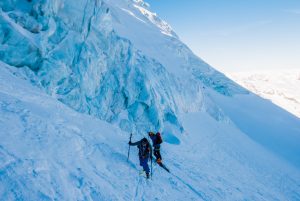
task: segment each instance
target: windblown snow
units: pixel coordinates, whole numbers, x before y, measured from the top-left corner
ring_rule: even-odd
[[[300,200],[300,120],[288,112],[241,87],[197,57],[181,41],[169,25],[150,10],[149,5],[141,0],[27,0],[5,0],[0,2],[0,138],[0,200]],[[131,148],[129,162],[127,158],[129,134],[133,133],[133,142],[138,140],[149,131],[161,131],[164,141],[162,148],[163,161],[170,170],[170,174],[153,163],[153,177],[149,180],[139,176],[139,165],[136,148]]]

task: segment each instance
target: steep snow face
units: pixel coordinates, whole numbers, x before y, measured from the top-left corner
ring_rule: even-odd
[[[120,0],[113,0],[114,4],[112,6],[114,10],[113,16],[114,16],[112,23],[115,30],[122,36],[129,39],[142,53],[154,59],[163,65],[167,70],[167,71],[180,78],[183,77],[192,77],[206,86],[226,95],[230,95],[243,93],[247,93],[246,91],[239,87],[233,82],[221,73],[215,70],[210,66],[198,57],[194,55],[188,47],[180,41],[180,40],[169,25],[164,21],[158,18],[156,14],[149,11],[148,5],[138,0],[139,4],[124,4],[124,1]]]
[[[116,124],[125,131],[137,131],[141,134],[151,130],[163,131],[169,137],[171,142],[181,143],[177,138],[180,133],[184,133],[184,127],[179,113],[205,111],[216,120],[228,122],[232,121],[240,129],[254,140],[300,167],[300,153],[298,140],[299,132],[299,119],[293,118],[288,114],[252,95],[220,73],[216,71],[192,53],[178,38],[169,26],[150,11],[147,4],[142,1],[122,0],[79,0],[75,2],[70,0],[46,0],[40,1],[6,0],[0,2],[1,7],[0,24],[0,60],[15,67],[19,67],[37,85],[41,86],[51,95],[79,112],[90,114],[106,121]],[[270,122],[265,129],[265,118]],[[225,96],[216,97],[216,92]],[[258,107],[248,103],[258,103]],[[262,113],[257,113],[258,108]]]
[[[260,72],[252,72],[230,73],[226,74],[244,87],[256,94],[262,97],[270,100],[274,103],[300,118],[300,92],[299,88],[300,84],[300,70],[289,70],[285,71],[276,71],[268,72],[270,71]]]
[[[0,60],[13,66],[33,71],[32,78],[50,94],[78,111],[94,115],[109,122],[118,123],[122,129],[129,131],[133,129],[142,130],[147,130],[151,129],[162,130],[166,124],[170,125],[178,132],[184,131],[177,114],[183,111],[198,111],[202,108],[208,108],[212,115],[222,119],[222,115],[211,112],[214,104],[204,107],[202,88],[206,86],[226,95],[246,92],[193,54],[178,38],[169,25],[148,10],[147,4],[142,1],[110,0],[105,1],[97,0],[79,0],[75,2],[71,0],[48,0],[41,1],[5,0],[0,2],[1,9],[0,22]],[[140,122],[132,128],[133,122]]]
[[[164,142],[162,146],[162,151],[164,162],[171,171],[171,175],[154,163],[152,180],[146,181],[144,177],[139,175],[140,168],[136,148],[131,148],[129,161],[127,161],[128,142],[128,133],[122,131],[117,127],[91,116],[76,112],[31,84],[29,79],[23,76],[23,71],[0,63],[0,185],[0,200],[10,201],[19,200],[92,200],[96,201],[165,200],[179,201],[186,200],[245,200],[250,199],[255,201],[266,200],[285,200],[298,201],[300,197],[300,172],[252,140],[233,125],[211,118],[205,111],[186,114],[181,116],[187,135],[180,135],[180,145],[176,144],[175,140],[164,134]],[[134,135],[133,141],[139,140],[141,136]]]

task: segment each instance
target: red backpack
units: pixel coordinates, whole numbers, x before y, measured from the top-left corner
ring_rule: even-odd
[[[156,134],[156,142],[157,144],[161,144],[163,141],[160,133],[158,131]]]

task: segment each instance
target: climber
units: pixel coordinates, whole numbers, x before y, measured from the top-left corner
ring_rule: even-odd
[[[149,157],[150,158],[152,162],[152,149],[150,144],[146,138],[143,138],[143,139],[134,143],[133,144],[130,140],[129,143],[129,145],[132,146],[137,146],[139,150],[139,156],[140,166],[142,166],[144,171],[146,172],[146,176],[148,180],[149,178],[149,174],[150,170],[148,164]]]
[[[156,157],[156,161],[159,165],[162,164],[162,158],[160,152],[160,145],[162,142],[161,134],[158,131],[155,135],[153,132],[148,132],[149,137],[151,138],[154,150],[154,156]]]

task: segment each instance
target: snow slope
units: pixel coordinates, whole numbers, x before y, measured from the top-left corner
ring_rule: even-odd
[[[180,145],[171,137],[166,137],[162,151],[166,163],[173,173],[169,173],[154,165],[152,180],[146,182],[144,177],[138,176],[137,148],[132,148],[129,162],[127,162],[128,134],[116,127],[91,116],[76,112],[43,92],[42,90],[31,84],[30,80],[24,78],[22,73],[5,64],[1,64],[0,79],[0,124],[1,128],[0,157],[1,162],[0,171],[0,200],[246,200],[300,200],[300,172],[252,140],[246,135],[242,133],[233,125],[226,122],[217,121],[205,112],[192,113],[183,115],[183,124],[187,130],[186,134],[180,137]],[[136,140],[140,137],[134,135],[132,139]]]
[[[275,104],[283,108],[300,118],[300,88],[299,90],[300,82],[300,70],[288,70],[284,71],[272,71],[252,72],[230,73],[226,74],[235,81],[244,87],[256,94],[266,99],[270,100]]]
[[[70,0],[45,0],[41,1],[5,0],[0,2],[0,57],[1,129],[0,156],[1,161],[0,176],[0,198],[4,200],[246,200],[299,200],[300,138],[300,120],[268,101],[264,100],[241,87],[194,55],[180,40],[168,24],[149,11],[148,5],[140,0],[79,0],[75,2]],[[165,142],[162,149],[164,160],[173,173],[169,175],[158,167],[154,168],[153,180],[148,182],[138,176],[137,150],[132,148],[130,161],[126,162],[129,133],[134,132],[134,140],[139,140],[148,130],[161,131]]]

